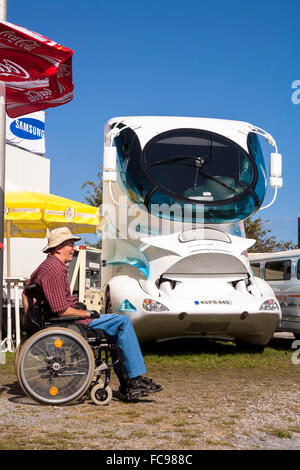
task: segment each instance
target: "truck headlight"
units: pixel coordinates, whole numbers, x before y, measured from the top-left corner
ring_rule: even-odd
[[[259,311],[271,311],[280,310],[278,303],[273,299],[269,299],[265,301],[264,301],[260,307]]]
[[[152,299],[150,299],[146,298],[148,299],[144,299],[142,305],[143,309],[148,312],[159,312],[168,311],[169,309],[165,306],[159,302],[156,301]]]

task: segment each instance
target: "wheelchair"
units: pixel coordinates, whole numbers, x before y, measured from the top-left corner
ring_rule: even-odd
[[[47,405],[63,405],[71,403],[89,395],[93,403],[101,406],[108,405],[112,398],[112,391],[109,385],[112,368],[119,362],[119,351],[117,346],[111,344],[103,330],[90,330],[75,321],[82,318],[73,316],[55,317],[51,316],[50,310],[45,298],[37,286],[33,284],[26,288],[26,294],[34,298],[35,303],[29,307],[25,330],[28,338],[18,348],[15,354],[15,364],[17,376],[23,391],[37,402]]]

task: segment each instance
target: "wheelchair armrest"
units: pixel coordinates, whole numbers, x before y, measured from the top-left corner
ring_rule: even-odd
[[[58,316],[56,317],[49,317],[46,319],[50,322],[56,322],[73,321],[81,320],[84,319],[80,316]]]
[[[23,290],[30,291],[34,291],[37,287],[38,289],[38,285],[34,283],[26,286],[25,285],[25,289]]]

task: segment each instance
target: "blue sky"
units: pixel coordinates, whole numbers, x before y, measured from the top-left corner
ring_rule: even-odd
[[[46,155],[51,159],[51,193],[82,201],[86,192],[81,189],[81,184],[90,179],[97,181],[96,174],[102,159],[103,131],[106,121],[112,117],[126,115],[174,115],[222,118],[248,121],[270,132],[277,141],[279,151],[283,156],[283,186],[274,205],[259,213],[278,240],[297,240],[297,218],[300,211],[299,185],[300,165],[300,104],[292,103],[292,83],[300,78],[299,58],[300,34],[300,0],[279,1],[253,0],[252,2],[207,0],[153,0],[149,2],[133,0],[89,0],[85,2],[77,0],[52,0],[44,3],[39,0],[7,0],[7,21],[29,28],[74,50],[73,67],[75,94],[73,101],[66,105],[48,110],[46,117]],[[267,193],[265,205],[272,199],[272,190]],[[267,145],[262,148],[269,153],[273,148]]]

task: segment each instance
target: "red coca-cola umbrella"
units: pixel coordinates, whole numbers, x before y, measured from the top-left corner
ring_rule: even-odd
[[[7,0],[0,0],[0,345],[2,349],[2,336],[3,258],[4,221],[5,162],[5,123],[6,119],[5,110],[8,115],[13,118],[36,111],[43,110],[50,107],[55,107],[66,103],[73,99],[72,62],[73,51],[41,35],[10,23],[6,21],[7,9]]]
[[[67,103],[73,98],[72,63],[73,51],[41,35],[24,28],[2,20],[0,24],[0,83],[5,86],[6,113],[13,118],[22,115]]]

